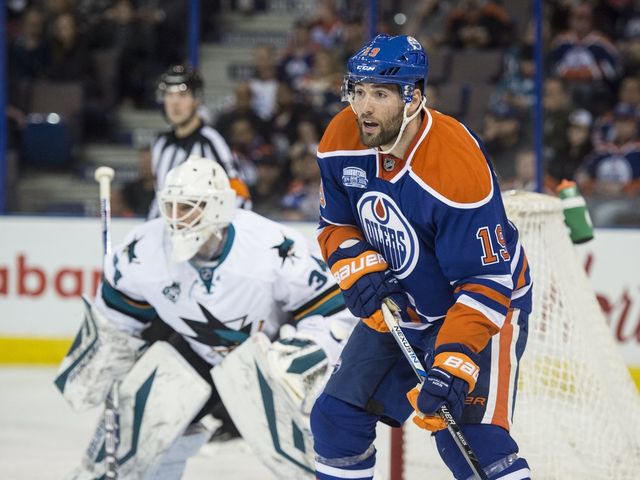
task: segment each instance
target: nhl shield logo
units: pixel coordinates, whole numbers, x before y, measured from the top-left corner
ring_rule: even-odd
[[[181,290],[179,282],[174,282],[169,286],[164,287],[162,291],[165,297],[171,301],[171,302],[176,303],[180,295]]]
[[[400,279],[407,277],[415,268],[419,254],[417,234],[392,198],[381,192],[372,191],[364,194],[359,201],[357,207],[364,233],[369,243],[384,257],[395,276]]]

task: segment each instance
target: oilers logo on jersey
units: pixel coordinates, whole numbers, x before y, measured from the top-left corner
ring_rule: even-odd
[[[364,233],[368,241],[385,259],[396,277],[400,279],[407,277],[413,270],[417,262],[419,252],[416,232],[402,213],[400,209],[390,197],[380,192],[372,191],[364,194],[359,201],[357,207]]]

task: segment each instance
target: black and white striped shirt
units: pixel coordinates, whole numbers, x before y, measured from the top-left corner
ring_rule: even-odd
[[[195,155],[214,160],[222,166],[228,175],[231,185],[237,193],[239,206],[250,209],[250,204],[248,188],[242,179],[234,157],[224,138],[211,126],[201,123],[200,127],[186,137],[178,138],[173,131],[162,133],[155,139],[152,145],[152,169],[156,179],[156,193],[163,188],[165,179],[169,171],[181,164],[191,155]],[[160,214],[155,200],[150,207],[149,219],[156,217]]]

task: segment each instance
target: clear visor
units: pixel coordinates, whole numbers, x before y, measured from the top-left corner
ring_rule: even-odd
[[[156,91],[156,99],[158,102],[162,102],[166,93],[186,93],[189,89],[188,85],[184,83],[176,84],[171,84],[169,85],[163,82],[164,83],[160,83]]]
[[[379,84],[391,84],[400,87],[405,104],[411,102],[415,85],[412,81],[405,81],[401,78],[395,77],[371,76],[363,75],[357,75],[349,74],[344,77],[341,92],[341,100],[344,102],[353,102],[356,84],[366,83]]]

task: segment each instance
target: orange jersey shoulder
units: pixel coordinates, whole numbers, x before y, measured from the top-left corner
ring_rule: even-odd
[[[326,129],[322,138],[318,146],[318,154],[344,150],[364,150],[369,148],[361,143],[359,133],[356,116],[350,106],[348,106],[334,116]]]
[[[446,200],[461,204],[471,204],[487,200],[493,192],[493,184],[489,165],[479,145],[466,128],[459,122],[453,118],[430,109],[428,113],[432,116],[432,123],[426,137],[418,147],[411,161],[411,169],[426,189],[434,192]]]

